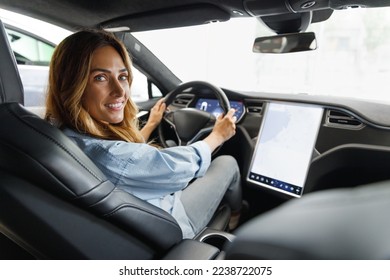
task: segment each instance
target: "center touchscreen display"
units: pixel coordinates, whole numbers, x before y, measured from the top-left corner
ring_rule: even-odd
[[[303,193],[303,189],[314,148],[324,109],[319,106],[315,106],[303,104],[271,102],[267,104],[257,141],[255,150],[250,167],[247,180],[255,184],[296,197],[300,197]]]

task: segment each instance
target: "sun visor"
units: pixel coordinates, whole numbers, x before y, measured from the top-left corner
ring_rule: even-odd
[[[111,21],[108,21],[102,24],[102,27],[107,28],[116,28],[125,26],[129,27],[131,32],[138,31],[142,31],[160,29],[197,25],[214,22],[222,22],[230,19],[230,14],[214,5],[206,4],[200,5],[192,5],[175,8],[159,10],[141,14],[118,18]]]

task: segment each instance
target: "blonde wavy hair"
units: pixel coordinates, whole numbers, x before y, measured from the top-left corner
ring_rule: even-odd
[[[112,140],[120,140],[131,142],[143,143],[144,140],[139,130],[139,126],[137,118],[138,108],[130,97],[125,105],[123,121],[117,124],[107,124],[94,119],[82,105],[82,99],[87,83],[91,66],[92,55],[96,49],[107,46],[112,46],[120,55],[129,74],[128,81],[130,86],[132,82],[131,61],[125,46],[113,34],[100,30],[84,30],[75,33],[64,39],[56,48],[51,59],[46,104],[46,110],[45,119],[54,124],[60,127],[71,127],[79,132],[88,134],[95,137]]]

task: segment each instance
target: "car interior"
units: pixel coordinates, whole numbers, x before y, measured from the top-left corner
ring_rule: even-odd
[[[225,205],[221,205],[208,226],[193,239],[183,239],[181,230],[175,219],[164,211],[116,187],[76,145],[57,128],[45,121],[37,112],[24,107],[24,92],[14,54],[10,47],[4,25],[0,22],[0,259],[63,259],[204,260],[269,259],[390,259],[390,225],[388,217],[390,210],[390,194],[388,164],[390,160],[390,126],[389,105],[354,99],[331,97],[248,92],[222,88],[205,81],[182,82],[130,32],[202,24],[241,16],[258,17],[277,34],[300,32],[313,22],[327,20],[333,11],[348,8],[374,8],[390,6],[390,1],[384,0],[337,1],[333,0],[305,1],[298,0],[160,1],[117,1],[110,6],[104,1],[95,1],[93,6],[88,1],[0,0],[0,8],[31,15],[74,31],[80,28],[104,28],[111,31],[124,42],[132,56],[133,64],[147,75],[150,88],[152,83],[162,92],[170,109],[164,117],[164,121],[154,133],[163,147],[189,144],[202,139],[211,131],[215,119],[209,110],[219,104],[221,114],[235,107],[237,116],[237,134],[220,147],[212,156],[231,154],[238,162],[241,173],[244,199],[249,203],[239,228],[231,232],[227,227],[231,210]],[[290,135],[283,147],[300,146],[303,152],[301,178],[287,159],[285,164],[273,161],[272,149],[282,150],[271,142],[276,127]],[[139,103],[141,121],[146,120],[150,110],[156,101],[150,92],[150,99]],[[290,184],[275,176],[270,169],[281,169],[285,166],[286,176],[300,177],[299,182]],[[293,158],[298,165],[298,156],[288,151],[282,157]],[[268,159],[268,166],[263,169],[259,163]]]

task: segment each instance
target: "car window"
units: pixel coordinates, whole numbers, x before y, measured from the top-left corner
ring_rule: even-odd
[[[6,30],[11,47],[15,55],[18,64],[35,65],[43,65],[48,66],[50,62],[51,57],[54,51],[55,46],[45,42],[31,35],[7,28]]]
[[[141,72],[135,68],[133,67],[132,66],[133,80],[131,87],[131,95],[132,99],[136,102],[140,102],[145,101],[149,99],[149,89],[148,80],[146,76]],[[154,97],[161,97],[162,95],[161,91],[159,89],[155,84],[151,83],[151,96]]]
[[[27,107],[43,107],[45,103],[45,95],[48,79],[49,64],[55,47],[55,43],[50,43],[41,38],[40,37],[22,29],[8,25],[5,27],[11,48],[15,56],[18,66],[18,68],[24,90],[24,105]]]

